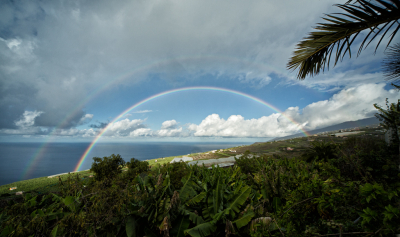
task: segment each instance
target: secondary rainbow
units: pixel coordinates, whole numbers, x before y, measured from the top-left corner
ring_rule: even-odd
[[[214,87],[183,87],[185,88],[180,88],[163,92],[160,93],[147,98],[133,105],[124,111],[110,122],[94,139],[92,142],[84,152],[74,170],[75,171],[79,171],[83,163],[88,155],[92,149],[102,136],[109,128],[111,125],[132,110],[145,103],[152,100],[166,95],[183,91],[198,90],[206,90],[226,92],[231,93],[245,97],[264,105],[273,110],[281,114],[293,124],[299,127],[299,128],[305,136],[311,135],[306,132],[308,131],[303,130],[301,126],[277,108],[270,104],[260,99],[250,95],[237,91],[229,89]]]

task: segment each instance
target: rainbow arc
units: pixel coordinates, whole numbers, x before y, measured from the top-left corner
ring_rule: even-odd
[[[110,128],[112,124],[120,119],[128,113],[143,104],[150,101],[158,98],[164,96],[174,93],[177,93],[182,91],[199,90],[204,90],[215,91],[226,92],[242,96],[246,98],[250,99],[267,107],[279,113],[289,121],[298,127],[301,132],[306,136],[310,136],[302,127],[302,126],[286,115],[276,107],[260,99],[250,95],[237,91],[229,89],[214,87],[186,87],[162,92],[147,98],[135,104],[128,108],[116,117],[104,128],[100,132],[93,140],[81,157],[74,170],[78,172],[90,152],[99,140],[104,134]]]

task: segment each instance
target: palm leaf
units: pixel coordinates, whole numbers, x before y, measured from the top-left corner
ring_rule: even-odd
[[[235,223],[238,229],[239,229],[244,226],[248,224],[252,219],[255,215],[254,211],[250,210],[248,211],[241,217],[233,222],[234,223]]]
[[[392,0],[388,1],[376,0],[374,5],[366,0],[358,0],[356,5],[348,3],[336,5],[346,12],[333,15],[327,15],[324,19],[328,22],[318,24],[315,28],[317,31],[312,32],[298,44],[294,53],[287,66],[288,69],[293,70],[299,69],[298,78],[303,79],[308,75],[312,76],[316,75],[325,70],[325,65],[329,70],[331,55],[336,49],[334,66],[340,60],[348,53],[351,58],[351,46],[354,41],[361,31],[366,30],[370,31],[361,43],[357,56],[379,35],[383,33],[375,49],[376,50],[385,36],[393,26],[396,26],[387,45],[388,47],[400,27],[400,0]],[[363,47],[367,41],[367,46]],[[368,38],[372,35],[371,39]]]
[[[137,223],[134,217],[133,216],[129,216],[127,219],[126,226],[126,233],[128,237],[136,237],[137,235],[136,236]]]
[[[386,57],[383,61],[383,66],[384,74],[387,80],[398,81],[400,81],[400,44],[398,43],[391,47],[390,46],[386,53]]]
[[[189,235],[193,237],[202,237],[207,236],[215,232],[216,228],[216,223],[213,221],[205,223],[196,226],[190,229],[184,231],[185,235]]]
[[[250,228],[251,231],[256,231],[260,225],[264,229],[265,227],[269,228],[272,221],[272,218],[270,217],[260,217],[251,221]]]
[[[209,195],[208,200],[208,205],[209,215],[212,217],[221,211],[223,206],[223,186],[221,178],[218,176],[214,190],[210,190],[212,195]]]
[[[197,195],[191,199],[187,201],[187,205],[193,205],[198,203],[203,200],[206,195],[206,192],[201,192],[201,193]]]
[[[183,185],[180,191],[180,197],[182,201],[183,202],[189,198],[196,195],[197,193],[194,188],[194,187],[196,184],[192,181],[191,176],[192,178],[192,172],[188,175],[190,176],[186,179],[183,178],[182,181]]]
[[[190,223],[189,218],[188,220],[186,216],[181,216],[177,221],[173,228],[170,230],[171,236],[182,237],[186,236],[185,235],[184,232],[187,228],[188,229]]]
[[[187,215],[189,215],[189,220],[193,222],[192,223],[196,224],[197,225],[201,224],[205,222],[202,217],[193,212],[189,211],[186,210],[185,213]]]
[[[250,194],[251,190],[252,189],[248,186],[244,186],[237,195],[233,196],[233,197],[229,202],[226,209],[225,210],[225,214],[230,214],[234,219],[235,217],[235,213],[241,212],[240,211],[240,209],[239,209],[246,201]]]

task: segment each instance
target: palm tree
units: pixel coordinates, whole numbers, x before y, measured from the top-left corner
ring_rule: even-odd
[[[386,57],[383,61],[383,68],[384,74],[388,81],[389,80],[390,80],[398,82],[400,81],[400,44],[398,43],[388,48],[389,50],[385,53]],[[400,89],[399,86],[395,88]]]
[[[324,16],[325,23],[320,23],[315,28],[317,31],[312,32],[298,44],[294,54],[287,65],[288,69],[295,70],[299,68],[298,77],[301,81],[308,75],[313,76],[319,74],[321,70],[329,69],[330,60],[333,52],[335,51],[335,55],[334,66],[340,60],[348,53],[351,58],[351,46],[354,41],[360,34],[363,30],[369,30],[369,32],[365,37],[358,50],[357,56],[379,35],[383,33],[376,46],[375,51],[390,30],[395,29],[389,36],[389,40],[387,48],[400,28],[400,0],[374,0],[373,2],[364,0],[356,0],[354,5],[351,0],[344,4],[335,5],[345,11],[342,13],[338,13]]]

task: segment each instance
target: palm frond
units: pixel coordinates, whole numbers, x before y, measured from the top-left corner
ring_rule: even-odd
[[[183,202],[192,197],[196,195],[197,193],[194,188],[196,185],[192,180],[192,171],[187,179],[183,178],[182,181],[183,185],[181,189],[180,190],[180,196]]]
[[[397,82],[400,81],[400,43],[398,43],[393,46],[388,48],[388,50],[385,54],[387,55],[383,61],[383,69],[386,80],[395,81]]]
[[[186,204],[189,206],[190,205],[194,205],[198,203],[203,200],[206,196],[207,193],[205,192],[201,192],[201,193],[192,198],[193,199],[188,200]]]
[[[176,222],[176,226],[173,226],[175,227],[171,229],[171,236],[182,237],[184,237],[185,236],[184,232],[187,228],[188,229],[190,223],[189,219],[185,216],[181,216]]]
[[[243,216],[242,216],[233,222],[234,223],[235,223],[238,229],[242,228],[242,227],[247,225],[252,219],[255,215],[254,211],[252,210],[247,211]]]
[[[212,233],[216,231],[216,225],[215,221],[213,221],[209,222],[203,223],[194,227],[190,229],[185,230],[184,233],[193,237],[203,237],[211,235]]]
[[[229,200],[229,202],[225,211],[226,214],[230,214],[233,218],[235,217],[235,213],[237,213],[241,210],[239,208],[245,203],[249,196],[251,191],[251,188],[248,186],[244,186],[237,195],[233,196],[231,200]]]
[[[204,219],[200,216],[194,212],[193,212],[186,210],[185,209],[185,214],[189,216],[189,220],[193,223],[197,225],[199,225],[205,223]]]
[[[357,0],[355,4],[351,4],[352,0],[345,4],[335,5],[345,11],[342,13],[338,13],[327,15],[323,19],[327,22],[318,24],[315,28],[317,31],[312,32],[305,38],[297,44],[296,49],[287,66],[288,69],[293,70],[299,69],[298,78],[303,79],[308,75],[312,76],[316,75],[325,70],[325,66],[329,70],[331,55],[335,50],[335,55],[334,66],[340,60],[348,53],[351,58],[351,46],[355,39],[359,36],[361,31],[368,30],[370,31],[363,40],[358,51],[357,56],[378,36],[381,35],[375,49],[376,50],[388,32],[394,27],[396,27],[394,31],[389,35],[388,47],[400,28],[400,0],[375,0],[374,4],[365,0]]]

